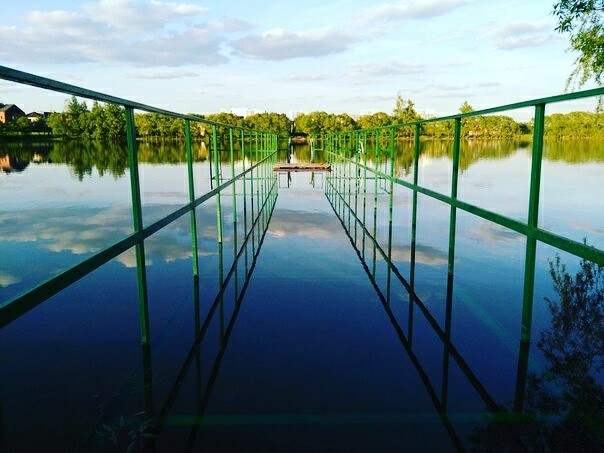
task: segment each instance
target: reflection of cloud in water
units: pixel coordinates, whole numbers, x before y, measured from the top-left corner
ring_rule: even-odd
[[[7,287],[21,282],[22,278],[15,276],[3,271],[0,271],[0,287],[4,287],[5,288]]]
[[[497,224],[484,220],[480,220],[478,227],[469,229],[469,235],[487,242],[493,242],[508,243],[517,242],[523,240],[524,236],[511,230]]]
[[[600,227],[591,223],[584,222],[584,221],[573,220],[567,223],[575,230],[577,230],[580,232],[589,233],[595,235],[604,235],[604,227]]]
[[[313,238],[332,238],[336,233],[341,231],[341,225],[337,218],[332,214],[321,212],[308,212],[289,210],[281,210],[276,212],[271,221],[271,225],[268,234],[277,238],[283,238],[290,235],[298,235]]]
[[[68,252],[75,255],[84,255],[96,252],[124,238],[133,232],[130,207],[125,206],[105,208],[76,208],[42,209],[0,213],[0,228],[3,240],[23,243],[37,242],[40,249],[53,253]],[[188,214],[145,240],[146,263],[151,264],[192,258]],[[133,248],[117,257],[117,261],[128,267],[136,267],[135,252]],[[216,238],[216,225],[208,225],[199,234],[200,238],[212,243]],[[18,283],[18,278],[6,273],[0,273],[0,286]],[[160,218],[161,214],[156,217],[149,207],[146,212],[150,218]],[[203,211],[214,211],[214,206],[206,206]],[[199,255],[214,255],[216,252],[203,252]],[[158,206],[156,212],[161,213],[166,208]]]
[[[183,204],[188,202],[188,193],[182,192],[143,192],[141,195],[143,204],[146,208],[153,204]]]
[[[100,250],[104,246],[111,244],[119,237],[125,236],[131,232],[131,215],[128,208],[121,207],[105,209],[97,208],[92,209],[82,208],[42,209],[0,214],[0,229],[5,237],[14,242],[31,242],[40,241],[42,248],[52,252],[61,252],[65,251],[78,255],[85,254]]]
[[[447,254],[435,248],[429,246],[417,245],[416,248],[415,259],[416,263],[432,266],[440,266],[448,263],[448,258]],[[411,262],[411,246],[400,246],[392,245],[392,252],[391,261],[398,261]],[[381,254],[378,253],[379,259],[382,259]]]

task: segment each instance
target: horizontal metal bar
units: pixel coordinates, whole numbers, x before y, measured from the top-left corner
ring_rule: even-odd
[[[518,102],[475,111],[434,118],[426,119],[404,123],[357,130],[339,133],[342,134],[354,134],[372,132],[378,132],[384,130],[424,124],[472,117],[502,112],[535,106],[574,100],[604,95],[604,87],[600,87],[593,89],[558,95]]]
[[[266,157],[231,180],[221,185],[200,197],[193,202],[185,205],[161,219],[146,227],[138,233],[134,233],[55,276],[9,301],[0,307],[0,329],[7,325],[59,292],[139,243],[200,205],[272,157],[274,153]]]
[[[187,115],[174,112],[122,98],[117,97],[47,78],[35,75],[0,65],[0,79],[6,80],[35,87],[54,91],[112,104],[116,104],[135,109],[164,115],[212,125],[236,129],[251,130],[244,127],[215,122],[195,115]]]

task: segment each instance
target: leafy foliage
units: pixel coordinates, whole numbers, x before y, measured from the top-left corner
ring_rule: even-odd
[[[283,136],[287,136],[290,132],[291,122],[285,114],[271,113],[259,113],[246,117],[242,123],[248,128],[265,132],[276,133]]]
[[[575,63],[575,67],[568,80],[568,86],[575,82],[580,86],[584,85],[591,77],[601,86],[604,69],[604,0],[561,0],[554,4],[553,13],[558,19],[557,31],[570,34],[571,49],[579,53]]]
[[[545,298],[551,317],[551,327],[542,332],[536,345],[545,358],[546,364],[542,372],[529,374],[526,395],[524,423],[514,426],[515,433],[520,436],[530,451],[602,451],[604,447],[604,425],[602,421],[602,409],[604,405],[604,389],[601,383],[601,376],[604,369],[604,267],[583,259],[575,275],[571,274],[558,256],[548,264],[556,299]],[[500,435],[498,440],[496,434],[502,427],[493,422],[483,428],[476,429],[473,441],[487,451],[495,450],[506,451]]]

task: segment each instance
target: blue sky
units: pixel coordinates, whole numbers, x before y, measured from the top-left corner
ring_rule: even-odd
[[[576,56],[568,52],[568,38],[555,32],[555,18],[550,14],[554,0],[426,0],[356,1],[307,0],[303,2],[258,0],[253,2],[233,1],[94,0],[87,2],[29,0],[25,2],[6,2],[0,17],[0,64],[40,75],[179,112],[205,113],[240,108],[282,112],[319,110],[357,114],[369,111],[391,112],[398,92],[414,102],[418,111],[439,116],[456,112],[465,99],[476,109],[561,93]],[[65,96],[0,81],[0,102],[18,104],[25,110],[62,110]],[[561,111],[595,108],[594,100],[552,106]],[[524,117],[529,112],[518,112],[515,116]]]

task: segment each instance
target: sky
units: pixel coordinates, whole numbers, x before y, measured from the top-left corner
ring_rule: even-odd
[[[465,100],[478,109],[562,93],[576,55],[568,51],[568,36],[555,32],[556,21],[551,12],[554,0],[392,0],[388,2],[365,0],[245,1],[237,0],[206,1],[118,0],[71,1],[30,0],[3,4],[0,19],[0,65],[5,66],[177,112],[198,113],[253,110],[285,113],[319,111],[334,113],[364,114],[380,111],[391,113],[398,93],[414,102],[416,109],[423,114],[439,116],[456,113]],[[25,111],[63,110],[66,96],[0,80],[0,103],[15,103]],[[594,99],[548,106],[548,111],[594,110]],[[521,119],[531,114],[528,110],[510,114]]]

